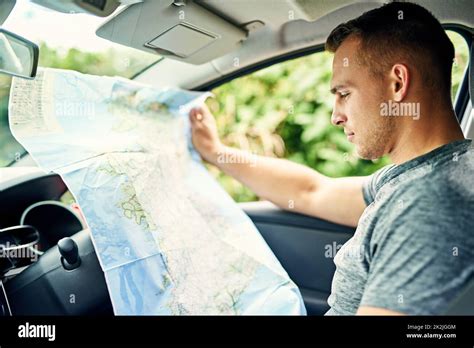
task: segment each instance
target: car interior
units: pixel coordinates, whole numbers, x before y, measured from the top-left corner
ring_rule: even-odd
[[[325,39],[336,25],[382,5],[386,1],[328,0],[259,0],[172,0],[146,1],[102,1],[102,7],[89,9],[89,1],[74,1],[79,10],[104,18],[96,32],[97,36],[116,43],[161,56],[158,61],[136,75],[133,80],[159,88],[169,86],[198,91],[207,91],[239,77],[278,63],[324,50]],[[30,262],[20,257],[13,259],[2,259],[0,270],[0,315],[114,315],[103,273],[95,253],[88,230],[75,211],[61,201],[68,189],[59,175],[41,171],[30,156],[26,155],[0,171],[0,229],[12,231],[0,234],[0,242],[24,248],[36,243],[39,247],[37,261]],[[336,250],[350,238],[355,230],[350,227],[282,210],[266,201],[239,204],[254,223],[291,278],[299,288],[309,315],[323,315],[329,308],[327,302],[335,269],[333,259],[324,255],[329,244]],[[462,35],[470,49],[470,60],[456,96],[454,107],[466,138],[474,138],[474,77],[472,69],[474,25],[471,0],[419,0],[415,2],[427,8],[440,20],[444,27]],[[474,283],[458,298],[454,299],[448,314],[474,314]],[[55,11],[67,11],[67,8],[55,8],[54,1],[34,1]],[[82,301],[71,304],[71,293]],[[34,231],[19,228],[25,225],[34,226]],[[64,237],[69,237],[76,243],[66,243]]]

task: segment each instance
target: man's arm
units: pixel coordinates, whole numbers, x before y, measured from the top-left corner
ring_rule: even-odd
[[[219,139],[214,118],[206,106],[191,110],[190,116],[193,144],[204,159],[250,188],[259,196],[272,202],[283,209],[310,215],[334,222],[351,226],[356,226],[361,215],[366,206],[362,195],[362,184],[366,177],[329,178],[307,167],[286,160],[254,155],[244,151],[224,146]]]

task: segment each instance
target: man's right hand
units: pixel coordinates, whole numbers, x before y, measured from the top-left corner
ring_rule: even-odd
[[[195,148],[205,160],[213,164],[216,164],[218,155],[222,152],[224,147],[219,138],[215,118],[205,104],[203,105],[192,109],[189,114],[192,134],[192,141]]]
[[[362,194],[362,184],[365,179],[364,177],[329,178],[308,167],[287,160],[254,155],[248,152],[225,146],[221,142],[218,135],[215,118],[207,107],[203,105],[192,109],[189,114],[192,131],[192,141],[195,148],[205,160],[216,166],[225,173],[236,179],[248,187],[261,198],[266,199],[284,209],[317,217],[334,222],[351,226],[356,226],[359,218],[366,206]]]

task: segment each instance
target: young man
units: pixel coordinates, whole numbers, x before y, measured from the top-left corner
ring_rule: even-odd
[[[355,234],[340,250],[335,257],[336,270],[328,303],[331,307],[327,314],[443,314],[451,301],[474,278],[474,234],[472,219],[474,208],[474,151],[469,140],[465,140],[454,113],[450,99],[451,71],[454,55],[454,48],[439,22],[425,9],[412,3],[390,3],[335,28],[327,39],[326,48],[334,54],[331,91],[336,95],[332,123],[342,127],[361,158],[374,159],[388,154],[394,164],[383,168],[369,177],[328,178],[309,168],[281,159],[258,157],[223,145],[218,138],[214,117],[206,107],[194,109],[190,112],[193,142],[203,158],[249,187],[258,195],[287,210],[289,201],[294,201],[294,211],[357,227]],[[246,163],[226,163],[217,159],[237,155]]]

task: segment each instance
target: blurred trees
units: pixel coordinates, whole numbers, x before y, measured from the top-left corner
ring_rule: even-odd
[[[40,46],[40,52],[39,65],[43,67],[51,67],[60,69],[75,70],[79,72],[96,75],[117,76],[132,78],[134,75],[161,58],[155,55],[147,54],[141,51],[124,47],[120,49],[110,48],[102,52],[84,52],[77,48],[61,49],[52,48],[43,42]]]

